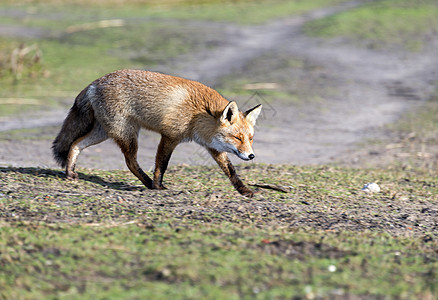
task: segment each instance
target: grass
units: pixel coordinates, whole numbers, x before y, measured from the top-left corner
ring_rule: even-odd
[[[236,22],[242,24],[259,24],[275,18],[279,18],[302,13],[318,8],[343,2],[342,0],[332,0],[326,1],[322,0],[302,1],[277,1],[262,1],[257,3],[250,1],[226,2],[217,2],[213,4],[208,3],[203,5],[184,7],[174,10],[169,10],[163,11],[157,10],[154,15],[160,17],[167,17],[181,19],[193,19],[210,20],[224,22]]]
[[[25,7],[31,7],[32,12],[35,16],[30,18],[31,23],[36,20],[42,24],[48,24],[43,18],[37,16],[42,12],[48,13],[63,22],[72,22],[72,15],[81,15],[82,20],[90,20],[98,16],[101,18],[155,18],[189,20],[200,20],[224,22],[231,22],[241,24],[259,24],[274,19],[307,12],[319,8],[345,2],[345,0],[313,0],[305,1],[295,0],[291,1],[277,0],[265,0],[256,2],[244,0],[236,1],[224,0],[192,1],[128,1],[121,4],[117,1],[86,2],[87,8],[85,12],[81,9],[84,4],[83,1],[76,1],[44,0],[42,1],[33,1],[32,5],[30,6],[28,1],[21,1],[21,5]],[[59,15],[60,11],[59,6],[60,4],[64,5],[61,11],[67,11],[72,12],[60,18]],[[10,1],[0,1],[4,3],[5,8],[10,8]],[[16,7],[18,2],[14,2]]]
[[[422,104],[418,107],[404,114],[398,121],[386,126],[387,138],[382,140],[372,141],[366,141],[363,146],[367,153],[358,152],[357,156],[362,158],[362,164],[369,167],[393,165],[408,171],[413,168],[427,170],[435,170],[438,166],[437,154],[438,152],[438,130],[437,126],[438,122],[438,98],[436,94],[428,101]]]
[[[296,106],[317,104],[322,109],[321,103],[327,98],[338,95],[336,78],[329,76],[327,69],[322,66],[304,59],[295,57],[289,53],[280,51],[274,52],[263,55],[251,60],[243,70],[237,70],[227,76],[222,77],[217,85],[222,94],[226,95],[232,99],[238,99],[240,103],[245,103],[249,99],[254,96],[259,102],[268,104],[271,98],[279,102],[292,103]],[[263,83],[274,83],[274,88],[263,89]],[[250,85],[254,83],[262,83],[261,88],[252,89]],[[267,72],[266,66],[269,66],[269,72]],[[332,81],[331,85],[328,81]]]
[[[59,129],[57,125],[55,129],[54,127],[36,128],[19,129],[4,131],[0,132],[0,140],[3,141],[13,141],[11,140],[17,141],[21,140],[22,141],[39,141],[43,140],[52,141],[55,132]]]
[[[79,2],[69,2],[59,6],[60,1],[24,1],[20,3],[5,1],[0,2],[1,9],[23,12],[24,16],[13,14],[0,16],[0,23],[41,30],[43,33],[32,38],[0,38],[0,83],[3,87],[0,91],[0,117],[40,110],[63,105],[66,97],[72,98],[83,88],[93,80],[116,69],[129,68],[152,69],[156,66],[187,53],[205,50],[222,42],[227,37],[216,34],[214,29],[201,26],[197,23],[181,25],[177,20],[194,20],[245,23],[258,23],[282,16],[301,13],[305,11],[339,2],[339,0],[327,1],[316,0],[308,1],[279,1],[246,2],[236,2],[204,1],[197,4],[182,2],[170,2],[166,5],[140,3],[135,1],[126,3],[122,6],[112,3],[100,3],[88,6],[85,11]],[[34,53],[25,54],[19,73],[13,71],[11,57],[13,52],[22,47],[28,47],[37,46],[39,57],[37,62],[34,58]],[[96,21],[122,19],[121,27],[96,27]],[[25,99],[31,99],[35,104],[29,105]],[[80,27],[91,23],[91,27]]]
[[[395,47],[402,47],[406,50],[417,51],[421,49],[430,36],[435,34],[438,23],[438,7],[436,1],[432,0],[413,1],[405,0],[385,0],[381,1],[376,1],[364,6],[328,17],[309,22],[304,29],[312,36],[335,37],[344,37],[372,48]]]
[[[63,180],[61,172],[31,168],[0,168],[1,195],[0,270],[1,297],[5,298],[38,299],[63,297],[76,298],[213,298],[254,298],[328,297],[340,296],[421,298],[432,297],[437,291],[433,283],[438,266],[436,225],[434,221],[437,209],[436,173],[428,174],[418,171],[407,174],[402,170],[360,170],[341,168],[254,165],[240,170],[247,182],[266,182],[295,186],[289,194],[264,190],[252,200],[237,195],[215,167],[173,167],[167,178],[171,190],[162,192],[143,190],[130,173],[119,171],[110,172],[83,170],[80,181],[73,183]],[[367,194],[360,191],[362,182],[378,180],[384,191],[379,194]]]
[[[14,298],[43,298],[50,296],[80,298],[154,298],[163,299],[173,297],[177,299],[224,298],[230,299],[284,297],[323,297],[348,294],[357,290],[359,295],[380,296],[378,286],[385,288],[385,295],[420,298],[433,296],[433,275],[436,262],[430,264],[433,251],[418,240],[394,239],[383,234],[364,233],[360,234],[344,233],[335,238],[347,240],[341,245],[333,243],[334,234],[314,233],[318,241],[306,241],[308,232],[297,231],[293,234],[283,233],[272,236],[272,232],[259,230],[255,231],[250,227],[238,228],[229,224],[223,224],[225,230],[208,224],[204,229],[194,231],[191,227],[175,230],[170,222],[157,228],[148,228],[141,224],[122,225],[118,228],[77,226],[66,228],[62,226],[37,226],[19,231],[22,226],[5,228],[2,237],[7,237],[9,242],[23,243],[24,249],[6,258],[12,260],[20,256],[21,264],[13,269],[23,269],[24,273],[34,274],[40,272],[42,276],[18,276],[12,279],[19,284],[11,294],[3,293]],[[277,244],[299,250],[302,245],[322,249],[312,254],[297,258],[277,251]],[[374,247],[358,246],[362,241],[374,243]],[[423,250],[424,257],[414,255],[417,250]],[[360,282],[353,282],[346,279],[361,278]],[[413,283],[411,288],[403,287],[409,282]],[[330,253],[335,251],[339,254],[331,258]],[[419,277],[426,282],[417,285]],[[47,241],[41,246],[41,240]],[[78,241],[82,248],[77,248]],[[57,291],[54,296],[50,291]],[[167,245],[163,250],[163,242]],[[322,253],[325,249],[329,254]]]

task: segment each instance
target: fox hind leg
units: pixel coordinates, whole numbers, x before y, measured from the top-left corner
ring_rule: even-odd
[[[76,162],[78,157],[82,150],[90,146],[95,145],[108,139],[108,136],[99,123],[96,122],[93,128],[89,133],[73,142],[72,146],[70,148],[69,153],[67,159],[66,168],[66,172],[67,178],[72,179],[77,179],[78,175],[75,171]]]
[[[138,144],[138,134],[139,130],[135,130],[137,131],[129,135],[127,131],[125,131],[122,138],[112,137],[119,146],[121,150],[124,155],[126,164],[130,171],[149,189],[153,189],[153,182],[149,176],[143,171],[139,165],[137,160]]]

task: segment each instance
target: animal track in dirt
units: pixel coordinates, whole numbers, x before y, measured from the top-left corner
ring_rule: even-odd
[[[214,87],[225,76],[241,76],[252,79],[256,82],[272,82],[272,73],[283,72],[283,78],[294,72],[293,67],[282,70],[272,69],[269,64],[257,67],[251,63],[270,52],[273,61],[276,55],[293,57],[307,62],[325,72],[315,75],[315,68],[301,70],[304,84],[302,89],[324,91],[330,89],[332,93],[321,93],[319,102],[308,101],[306,105],[298,105],[273,99],[264,104],[269,113],[257,127],[255,146],[257,157],[256,162],[303,164],[321,164],[344,160],[343,155],[358,143],[367,139],[383,137],[382,126],[395,120],[405,111],[411,109],[431,96],[433,88],[432,80],[437,78],[438,55],[431,44],[420,53],[408,53],[401,51],[378,50],[359,48],[339,38],[329,40],[308,37],[300,29],[307,21],[316,19],[361,5],[367,1],[354,1],[315,11],[303,15],[286,18],[263,25],[241,26],[230,24],[207,23],[212,35],[219,33],[228,37],[225,43],[215,43],[215,48],[184,55],[165,65],[156,66],[154,70],[198,80]],[[56,167],[50,153],[51,139],[21,139],[0,140],[0,165]],[[0,120],[0,131],[23,128],[55,127],[44,129],[55,137],[68,108],[60,111],[40,112]],[[81,155],[78,164],[85,167],[107,169],[127,168],[120,152],[113,142],[106,142],[85,150]],[[201,164],[214,163],[207,153],[194,143],[180,145],[174,153],[171,163]],[[139,151],[139,160],[146,169],[153,167],[155,151],[159,141],[159,135],[142,130]],[[183,26],[194,21],[177,21]],[[252,101],[263,101],[263,98],[256,99]]]

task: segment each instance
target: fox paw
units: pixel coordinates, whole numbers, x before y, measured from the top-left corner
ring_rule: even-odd
[[[238,192],[244,196],[251,198],[253,197],[256,192],[257,191],[254,191],[248,188],[242,188],[238,189]]]
[[[166,189],[168,188],[163,185],[162,184],[157,186],[157,185],[154,184],[152,188],[152,189],[163,190],[168,190]]]
[[[67,179],[72,180],[76,180],[80,177],[78,177],[78,173],[77,173],[73,171],[69,171],[71,172],[67,172],[66,175]]]

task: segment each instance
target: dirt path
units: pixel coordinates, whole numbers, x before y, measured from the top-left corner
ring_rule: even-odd
[[[260,78],[265,82],[271,82],[270,73],[276,70],[260,69],[250,63],[267,52],[300,58],[324,70],[319,76],[318,84],[309,82],[305,89],[334,89],[334,93],[324,95],[321,102],[299,106],[274,100],[266,106],[266,113],[258,128],[255,146],[257,157],[256,162],[272,163],[319,164],[342,160],[343,154],[365,139],[382,137],[381,126],[395,120],[406,110],[429,98],[432,91],[431,80],[437,77],[438,54],[430,49],[414,54],[363,49],[344,44],[342,40],[323,40],[307,37],[300,30],[302,25],[309,20],[322,17],[360,5],[360,0],[296,17],[287,18],[264,25],[240,27],[231,24],[221,25],[211,31],[220,30],[227,32],[227,41],[213,50],[187,55],[167,65],[153,69],[198,80],[213,86],[223,76],[231,74],[264,74]],[[0,140],[0,165],[56,167],[50,155],[51,139],[24,139]],[[78,165],[92,168],[113,169],[125,168],[121,153],[110,141],[84,150]],[[45,128],[49,135],[55,135],[67,110],[62,110],[0,120],[0,131],[22,128],[57,126],[57,128]],[[194,143],[179,145],[172,159],[172,164],[199,164],[212,163],[206,152]],[[139,158],[146,170],[153,167],[155,151],[160,136],[143,131],[140,142]],[[264,101],[256,97],[253,101]]]
[[[382,52],[365,49],[358,49],[349,45],[343,45],[341,40],[327,42],[308,38],[304,36],[297,36],[287,46],[291,54],[307,59],[325,68],[325,76],[328,76],[336,92],[332,95],[328,95],[319,106],[319,111],[315,108],[303,118],[293,118],[296,113],[293,106],[281,107],[283,118],[274,130],[275,121],[261,129],[269,138],[268,143],[278,145],[276,153],[271,154],[271,162],[291,162],[295,164],[323,164],[334,160],[340,161],[345,150],[353,147],[359,142],[373,138],[381,138],[383,134],[382,126],[394,121],[404,112],[415,107],[430,98],[434,88],[433,80],[437,77],[436,71],[438,55],[432,49],[421,53],[414,54]],[[260,156],[267,157],[269,152]],[[290,160],[285,159],[289,153]]]
[[[265,25],[240,27],[230,24],[221,25],[220,30],[227,32],[227,40],[223,43],[214,49],[200,53],[191,54],[181,58],[178,62],[165,66],[160,66],[160,70],[202,82],[210,86],[214,86],[219,78],[227,75],[237,70],[245,67],[250,60],[268,51],[277,49],[286,43],[293,42],[294,37],[301,36],[300,28],[306,22],[316,19],[325,17],[332,14],[358,6],[361,1],[352,1],[333,7],[318,10],[305,14],[291,17],[272,22]]]

